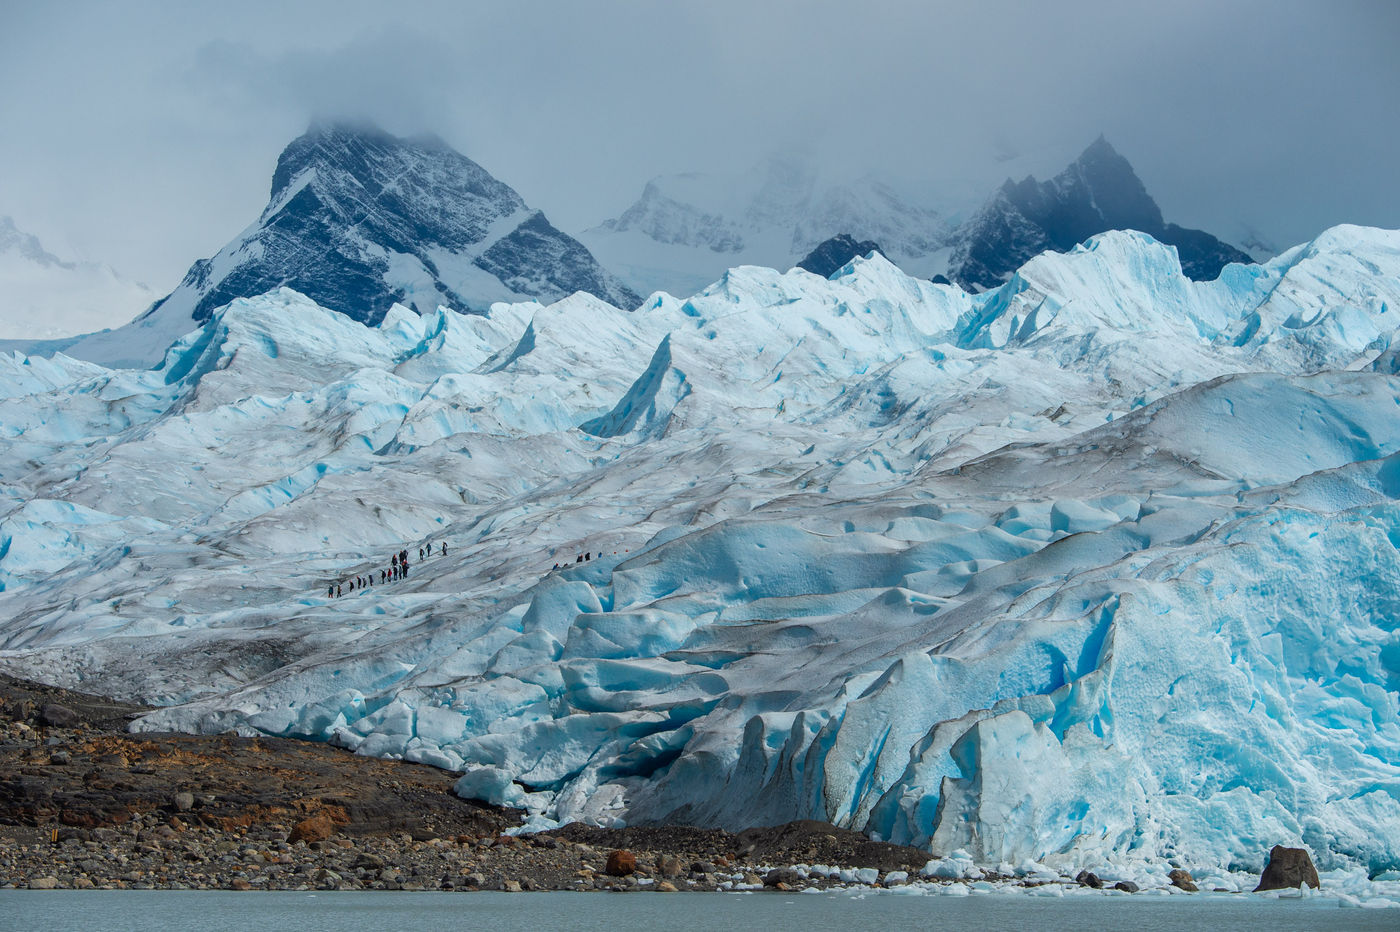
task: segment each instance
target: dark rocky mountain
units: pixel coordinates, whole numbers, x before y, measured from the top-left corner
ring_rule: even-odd
[[[843,233],[832,237],[817,245],[797,266],[827,279],[857,256],[866,256],[872,251],[884,253],[880,246],[872,241],[857,242],[851,235]]]
[[[1050,181],[1040,182],[1030,176],[1019,182],[1008,179],[994,196],[955,236],[956,243],[950,263],[949,278],[966,288],[980,290],[999,285],[1029,259],[1046,250],[1066,251],[1093,235],[1117,228],[1144,232],[1165,243],[1176,246],[1184,273],[1196,280],[1214,279],[1229,262],[1251,262],[1249,255],[1205,232],[1164,222],[1160,210],[1128,162],[1101,136],[1070,166]]]
[[[535,298],[548,302],[582,290],[621,307],[634,307],[641,299],[601,267],[584,245],[553,227],[541,211],[530,209],[516,191],[436,137],[400,138],[364,125],[330,124],[315,126],[283,150],[274,172],[269,203],[256,223],[210,259],[197,261],[177,288],[145,314],[201,320],[234,298],[258,295],[283,285],[298,290],[320,304],[373,326],[396,301],[428,314],[441,303],[460,311],[483,310],[495,301]]]

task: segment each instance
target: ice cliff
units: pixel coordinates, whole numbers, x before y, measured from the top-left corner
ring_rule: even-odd
[[[1400,232],[1340,226],[1262,266],[1230,265],[1210,283],[1184,277],[1175,250],[1143,234],[1111,233],[1027,263],[1001,288],[976,296],[909,277],[877,255],[853,261],[829,278],[743,266],[688,300],[659,293],[627,312],[580,293],[552,304],[497,304],[483,315],[389,313],[371,329],[289,290],[231,302],[174,345],[155,370],[113,370],[59,356],[0,358],[0,666],[11,673],[165,704],[136,727],[301,736],[462,770],[461,794],[530,808],[535,820],[680,821],[735,828],[811,816],[986,863],[1100,864],[1171,857],[1257,870],[1272,843],[1306,843],[1321,864],[1400,870],[1400,391],[1393,345],[1400,302]],[[329,599],[327,586],[379,570],[405,545],[415,561],[409,578]]]

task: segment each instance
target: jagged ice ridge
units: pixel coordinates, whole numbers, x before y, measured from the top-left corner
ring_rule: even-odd
[[[286,290],[233,302],[171,348],[159,369],[113,370],[59,356],[0,359],[0,667],[13,673],[166,704],[135,727],[295,735],[465,771],[459,793],[531,810],[533,824],[673,820],[735,828],[811,816],[986,864],[1117,865],[1179,857],[1198,865],[1258,868],[1272,843],[1307,843],[1323,867],[1400,868],[1400,399],[1393,345],[1400,292],[1400,233],[1340,226],[1262,266],[1229,265],[1215,282],[1185,279],[1173,250],[1142,234],[1112,233],[1028,263],[1002,288],[978,296],[908,277],[878,255],[853,261],[830,278],[746,266],[686,301],[658,292],[631,313],[579,293],[554,304],[497,304],[484,316],[392,310],[372,329]],[[431,541],[449,546],[402,581],[330,600],[327,582],[386,566],[389,552]]]

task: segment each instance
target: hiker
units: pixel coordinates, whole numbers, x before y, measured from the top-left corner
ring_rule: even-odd
[[[336,593],[337,597],[343,596],[343,590],[341,586],[337,584],[336,589]]]
[[[424,561],[424,550],[420,545],[419,550],[419,554],[420,562]]]
[[[447,553],[447,549],[444,541],[441,545],[441,555],[445,556]]]
[[[331,584],[329,587],[328,598],[335,598],[335,585]]]
[[[587,552],[586,554],[585,552],[585,561],[591,561],[591,552]]]

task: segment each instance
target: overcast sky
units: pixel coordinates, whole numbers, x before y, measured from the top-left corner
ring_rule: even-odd
[[[1340,221],[1400,227],[1400,55],[1400,2],[1264,0],[975,3],[763,0],[532,2],[41,2],[0,0],[0,208],[64,256],[105,261],[164,294],[195,259],[211,255],[255,219],[265,203],[276,156],[315,117],[364,116],[397,133],[433,131],[507,182],[566,231],[576,232],[624,210],[652,175],[684,170],[734,170],[795,145],[817,152],[838,172],[883,174],[920,182],[985,173],[992,153],[1077,152],[1101,132],[1131,161],[1170,221],[1231,236],[1244,221],[1281,246],[1301,241]]]

